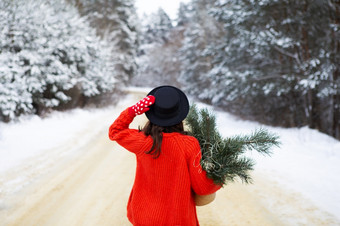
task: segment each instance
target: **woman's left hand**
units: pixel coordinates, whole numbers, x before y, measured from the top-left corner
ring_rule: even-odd
[[[203,206],[208,204],[214,201],[216,197],[216,193],[211,193],[213,194],[205,195],[199,195],[195,194],[195,202],[196,206]]]

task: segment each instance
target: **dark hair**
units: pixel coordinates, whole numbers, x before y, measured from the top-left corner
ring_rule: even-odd
[[[161,148],[163,136],[163,133],[168,133],[177,132],[185,135],[188,134],[184,129],[183,122],[180,122],[180,123],[173,126],[168,126],[164,127],[156,125],[149,121],[143,128],[144,129],[140,129],[146,136],[150,136],[153,140],[153,144],[150,150],[144,153],[153,155],[153,158],[158,158],[161,152]]]

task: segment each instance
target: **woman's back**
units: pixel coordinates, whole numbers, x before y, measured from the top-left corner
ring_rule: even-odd
[[[149,93],[156,95],[146,97],[135,105],[123,111],[120,115],[110,127],[109,132],[110,139],[116,141],[125,148],[136,155],[137,165],[134,184],[129,199],[127,208],[128,212],[128,218],[133,225],[160,226],[158,225],[168,226],[180,225],[185,226],[198,225],[195,202],[195,194],[200,195],[206,195],[216,192],[220,187],[207,178],[205,173],[200,166],[201,154],[199,143],[196,138],[183,134],[183,126],[182,121],[187,115],[189,108],[188,101],[184,93],[176,88],[167,86],[163,86],[157,88]],[[133,129],[129,129],[129,124],[133,121],[134,117],[148,111],[147,117],[151,122],[141,131]],[[167,133],[159,132],[166,131]]]
[[[129,200],[128,207],[130,214],[129,219],[133,216],[136,226],[139,223],[147,225],[197,225],[196,213],[194,199],[191,188],[191,176],[190,169],[198,172],[200,169],[192,163],[194,158],[199,156],[199,144],[195,142],[195,138],[177,133],[164,133],[161,152],[158,158],[153,158],[153,156],[144,152],[150,149],[146,146],[144,151],[137,155],[137,167],[135,181],[132,193]]]

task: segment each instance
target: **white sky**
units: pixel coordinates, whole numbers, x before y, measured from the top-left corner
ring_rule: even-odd
[[[158,10],[159,7],[163,8],[164,11],[168,14],[171,19],[175,19],[177,16],[177,10],[181,1],[182,2],[186,3],[190,1],[188,0],[135,0],[135,4],[139,15],[142,16],[144,13],[149,14]]]

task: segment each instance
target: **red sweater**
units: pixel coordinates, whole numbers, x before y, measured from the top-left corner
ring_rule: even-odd
[[[163,138],[160,156],[155,160],[150,154],[145,154],[151,147],[153,142],[152,138],[137,130],[128,128],[134,117],[130,115],[126,108],[109,128],[109,138],[117,142],[129,151],[136,155],[137,162],[137,166],[134,184],[127,204],[128,218],[132,224],[138,226],[179,226],[193,226],[199,225],[196,213],[196,208],[194,200],[194,193],[201,195],[207,195],[215,192],[221,187],[214,184],[211,180],[206,177],[206,173],[202,169],[200,165],[201,154],[199,143],[194,137],[180,134],[181,133],[164,133]]]

